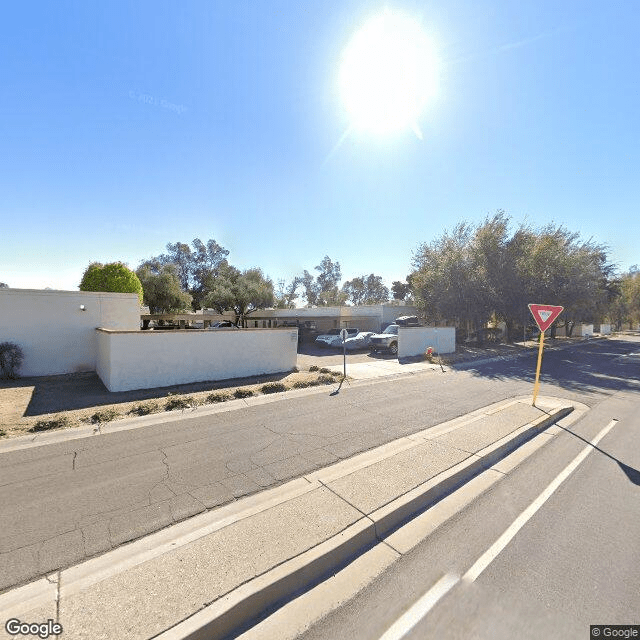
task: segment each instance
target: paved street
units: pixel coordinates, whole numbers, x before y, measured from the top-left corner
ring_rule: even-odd
[[[4,589],[102,552],[190,516],[389,441],[508,397],[531,392],[534,354],[516,361],[487,364],[463,372],[435,370],[406,377],[343,387],[338,394],[330,395],[333,390],[197,418],[186,415],[183,420],[1,454],[0,481],[3,509],[0,519],[0,589]],[[640,343],[629,340],[598,341],[546,355],[541,393],[573,398],[595,407],[618,391],[637,393],[639,364],[627,355],[640,349]]]
[[[611,341],[547,359],[547,372],[555,372],[565,389],[586,388],[592,396],[597,388],[608,395],[592,404],[592,411],[569,431],[565,431],[392,566],[360,594],[299,637],[303,640],[317,640],[342,637],[358,639],[501,639],[522,638],[560,640],[590,638],[589,625],[640,624],[640,449],[640,418],[637,413],[640,365],[634,356],[621,355],[624,343]],[[590,452],[542,504],[537,499],[583,450]],[[515,376],[512,364],[482,371],[496,379]],[[611,428],[595,447],[587,444],[607,426]],[[638,352],[639,342],[627,342],[628,352]],[[575,364],[581,367],[580,375],[571,375]]]

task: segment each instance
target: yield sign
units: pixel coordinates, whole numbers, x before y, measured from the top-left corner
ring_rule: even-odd
[[[562,306],[545,305],[537,304],[529,304],[528,306],[541,332],[543,332],[551,326],[551,325],[563,310]]]

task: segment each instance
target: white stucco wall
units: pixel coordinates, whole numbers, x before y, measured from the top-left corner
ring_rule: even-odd
[[[592,337],[594,333],[594,331],[593,324],[582,324],[579,328],[580,330],[579,335],[583,337]]]
[[[451,353],[455,352],[455,327],[400,327],[398,334],[398,358],[415,356],[424,354],[428,347],[433,347],[434,352],[442,354]]]
[[[131,330],[139,329],[140,317],[139,301],[136,294],[18,289],[0,289],[0,342],[9,341],[20,345],[24,353],[24,362],[18,373],[24,376],[50,375],[95,370],[97,341],[95,329],[100,326],[114,329]],[[80,308],[81,304],[86,308],[83,312]]]
[[[268,329],[165,331],[116,332],[103,329],[97,329],[98,355],[96,371],[109,391],[120,391],[168,386],[193,382],[235,378],[256,375],[291,371],[296,366],[297,354],[297,329]]]

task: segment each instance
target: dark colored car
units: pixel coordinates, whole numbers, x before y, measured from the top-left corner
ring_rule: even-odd
[[[417,316],[403,316],[396,318],[395,323],[400,326],[420,326],[419,320]]]

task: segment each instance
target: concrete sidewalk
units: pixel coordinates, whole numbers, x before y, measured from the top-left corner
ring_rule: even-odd
[[[563,400],[542,397],[534,408],[527,397],[498,403],[390,443],[279,486],[200,515],[48,577],[0,595],[0,638],[9,638],[3,623],[12,617],[28,623],[51,621],[61,624],[64,639],[222,638],[273,606],[285,600],[338,569],[388,536],[416,513],[421,512],[481,472],[491,468],[526,441],[544,432],[543,442],[553,437],[556,427],[548,428],[557,420],[574,421],[573,406]]]

